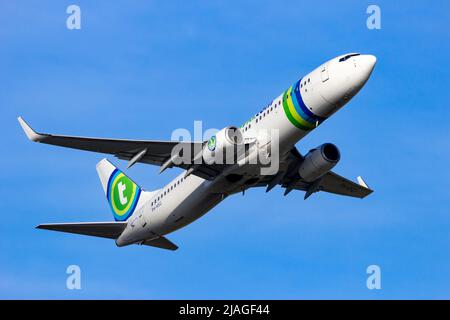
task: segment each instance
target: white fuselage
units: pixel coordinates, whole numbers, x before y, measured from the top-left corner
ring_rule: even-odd
[[[270,136],[263,133],[275,129],[278,133],[279,156],[281,157],[292,149],[296,143],[350,100],[362,87],[368,79],[376,61],[375,57],[368,55],[347,54],[330,60],[302,78],[243,125],[241,129],[245,141],[256,140],[259,145],[268,144]],[[154,238],[174,231],[192,222],[202,216],[219,203],[228,195],[245,189],[244,182],[230,182],[221,175],[212,180],[206,180],[193,174],[185,177],[184,171],[163,188],[146,196],[145,200],[129,219],[127,227],[116,242],[119,246]],[[246,172],[247,178],[259,178],[259,171],[244,166],[238,169]]]

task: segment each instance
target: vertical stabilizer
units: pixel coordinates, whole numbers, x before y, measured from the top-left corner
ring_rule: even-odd
[[[116,221],[126,221],[134,212],[138,204],[142,191],[142,189],[133,181],[106,159],[102,159],[97,165],[97,171],[104,191]]]

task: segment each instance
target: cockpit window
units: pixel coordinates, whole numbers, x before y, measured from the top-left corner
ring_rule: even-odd
[[[339,59],[339,62],[342,62],[347,60],[352,57],[361,55],[358,53],[354,53],[356,54],[349,54]]]

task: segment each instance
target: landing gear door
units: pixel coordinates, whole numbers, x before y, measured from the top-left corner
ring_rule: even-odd
[[[321,68],[321,78],[322,82],[326,82],[329,78],[328,67],[328,63],[324,64]]]

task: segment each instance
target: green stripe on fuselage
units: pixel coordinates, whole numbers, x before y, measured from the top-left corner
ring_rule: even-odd
[[[297,122],[306,127],[310,129],[312,129],[316,126],[314,124],[309,122],[300,115],[295,108],[293,101],[292,94],[292,87],[288,89],[286,96],[286,102],[290,112],[293,117]]]
[[[307,131],[309,131],[313,128],[309,128],[303,125],[296,120],[292,115],[289,109],[289,107],[287,103],[287,92],[290,90],[288,90],[284,92],[282,100],[283,106],[284,111],[287,117],[292,124],[296,127],[302,130]]]

